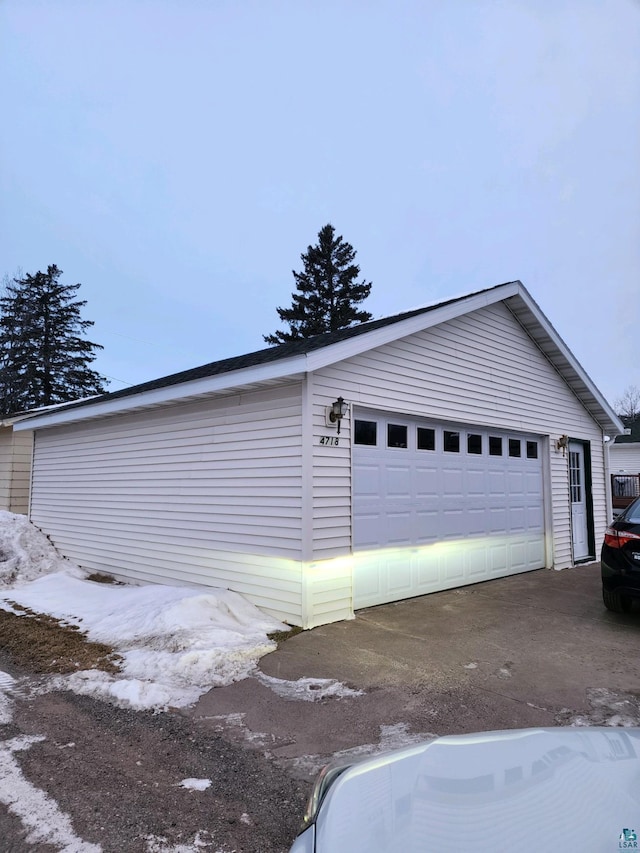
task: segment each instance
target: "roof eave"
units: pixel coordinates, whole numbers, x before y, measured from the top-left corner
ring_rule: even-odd
[[[187,399],[213,393],[219,393],[257,384],[299,378],[307,373],[320,369],[496,303],[503,301],[518,322],[559,374],[581,403],[606,434],[613,437],[624,432],[624,425],[578,362],[521,282],[514,281],[452,301],[441,306],[313,350],[306,353],[179,383],[167,385],[116,399],[97,400],[90,405],[26,418],[13,426],[17,430],[34,429],[110,415]]]
[[[14,430],[28,430],[60,425],[101,417],[124,413],[135,410],[200,397],[207,394],[218,393],[251,385],[289,379],[293,381],[301,377],[305,370],[305,356],[297,356],[283,360],[271,362],[177,384],[148,390],[134,395],[114,399],[96,400],[92,405],[30,417],[14,425]]]
[[[504,302],[518,321],[557,371],[582,404],[601,427],[604,433],[613,437],[623,432],[624,426],[532,297],[520,281],[513,281],[462,299],[433,310],[381,328],[361,336],[334,344],[308,354],[308,371],[316,370],[382,345],[499,302]]]
[[[581,403],[602,429],[604,434],[614,437],[625,430],[622,422],[564,342],[548,319],[526,289],[522,286],[520,292],[514,297],[506,301],[506,305],[534,342],[560,375]]]

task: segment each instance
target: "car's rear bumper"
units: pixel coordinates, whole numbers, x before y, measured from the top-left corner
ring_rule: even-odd
[[[619,553],[607,553],[613,549],[603,547],[601,558],[601,572],[603,587],[610,592],[616,591],[635,598],[640,598],[640,571],[633,566]]]

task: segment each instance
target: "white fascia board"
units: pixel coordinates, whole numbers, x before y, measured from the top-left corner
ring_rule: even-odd
[[[39,407],[4,418],[0,422],[1,426],[12,426],[24,419],[32,419],[42,414],[60,410],[66,407],[70,407],[77,403],[93,399],[101,395],[91,395],[86,397],[54,404]]]
[[[485,292],[461,298],[449,304],[388,325],[372,331],[323,348],[307,354],[307,370],[311,371],[320,369],[343,360],[456,318],[521,293],[524,289],[520,282],[510,282]]]
[[[170,385],[114,399],[109,399],[73,409],[53,412],[33,417],[14,425],[14,430],[35,429],[106,416],[144,407],[177,401],[188,398],[269,380],[291,377],[305,373],[305,356],[296,356],[291,358],[257,365],[177,384]]]
[[[601,412],[609,422],[607,426],[607,432],[617,434],[622,433],[624,429],[623,423],[614,411],[578,361],[528,292],[522,285],[518,294],[517,294],[534,316],[547,338],[562,357],[566,360],[581,382],[588,390],[601,410]],[[576,387],[571,376],[567,376],[563,371],[561,365],[556,365],[556,368],[579,399],[581,398],[580,389]],[[608,429],[613,426],[613,430]]]
[[[212,376],[159,388],[68,410],[28,417],[28,424],[15,425],[14,429],[34,429],[110,415],[142,407],[171,402],[190,397],[269,380],[304,374],[366,351],[502,300],[518,293],[523,286],[518,282],[511,282],[478,294],[460,298],[447,305],[380,328],[306,354],[278,360]]]
[[[463,297],[443,306],[385,326],[309,353],[186,382],[180,383],[76,408],[29,417],[13,425],[15,430],[25,430],[50,426],[114,414],[142,407],[177,401],[186,398],[271,380],[303,375],[424,330],[512,297],[517,297],[532,314],[548,342],[567,363],[592,396],[605,418],[609,420],[607,431],[615,435],[623,432],[624,426],[520,281],[514,281],[467,297]],[[555,367],[580,399],[580,392],[572,378],[564,372],[561,363]],[[535,341],[535,329],[530,329],[532,336]]]

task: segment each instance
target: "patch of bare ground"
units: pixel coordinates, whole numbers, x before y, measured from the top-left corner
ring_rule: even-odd
[[[74,625],[67,624],[49,615],[37,613],[14,602],[10,602],[12,608],[20,614],[0,609],[0,647],[16,666],[38,673],[58,673],[62,674],[89,669],[98,669],[111,673],[118,672],[121,658],[109,645],[88,641],[86,633]]]
[[[278,644],[278,647],[286,640],[302,632],[303,628],[296,626],[291,626],[288,630],[280,631],[274,631],[267,634],[268,638]]]

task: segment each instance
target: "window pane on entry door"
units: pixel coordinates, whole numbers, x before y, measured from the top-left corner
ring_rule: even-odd
[[[579,503],[582,499],[582,488],[580,462],[580,454],[577,452],[570,452],[569,457],[570,496],[570,498],[572,503]]]

